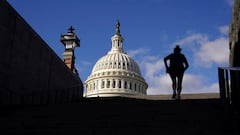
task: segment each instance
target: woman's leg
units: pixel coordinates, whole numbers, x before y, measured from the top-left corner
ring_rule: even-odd
[[[182,83],[183,77],[183,73],[182,73],[178,75],[177,76],[177,93],[179,99],[180,97],[180,96],[182,89]]]
[[[177,86],[176,81],[176,75],[172,74],[170,74],[170,77],[172,81],[172,85],[173,93],[172,98],[175,98],[176,96],[176,84]]]

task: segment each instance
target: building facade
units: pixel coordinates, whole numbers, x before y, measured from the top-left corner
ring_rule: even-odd
[[[240,83],[239,85],[240,79],[240,57],[240,0],[235,0],[234,3],[232,10],[232,23],[230,24],[229,31],[229,44],[230,52],[229,61],[230,71],[230,86],[231,104],[236,108],[239,110],[240,110]]]
[[[148,86],[141,74],[138,64],[130,57],[128,56],[126,52],[124,52],[123,46],[123,42],[124,40],[120,33],[120,25],[119,21],[117,21],[116,26],[116,32],[114,36],[112,38],[112,47],[110,51],[104,56],[97,61],[92,70],[92,72],[88,78],[85,82],[85,97],[107,97],[118,96],[139,95],[146,95]]]
[[[232,23],[230,24],[229,31],[229,46],[230,52],[229,61],[230,67],[239,67],[240,65],[240,54],[239,56],[240,48],[240,0],[235,0],[232,11]]]

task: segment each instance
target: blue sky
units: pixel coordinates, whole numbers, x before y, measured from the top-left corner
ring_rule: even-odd
[[[60,42],[60,34],[65,34],[71,25],[76,29],[75,32],[81,40],[81,47],[75,49],[76,59],[76,66],[83,82],[88,78],[96,61],[106,54],[111,48],[111,38],[115,32],[115,23],[118,18],[121,24],[121,33],[125,40],[123,46],[126,52],[138,63],[143,75],[149,86],[148,90],[148,94],[171,94],[171,82],[169,76],[165,72],[163,57],[171,53],[176,44],[180,44],[182,51],[188,59],[190,66],[184,77],[183,84],[183,93],[191,93],[218,92],[217,66],[228,66],[228,57],[229,53],[228,46],[228,26],[231,22],[232,6],[233,0],[33,0],[7,0],[62,59],[64,47]]]

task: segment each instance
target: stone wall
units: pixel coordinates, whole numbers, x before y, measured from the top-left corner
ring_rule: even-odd
[[[72,73],[64,63],[54,52],[41,38],[31,27],[5,0],[0,0],[0,104],[23,103],[54,103],[70,101],[81,98],[82,97],[83,91],[83,86],[81,81],[79,77]]]

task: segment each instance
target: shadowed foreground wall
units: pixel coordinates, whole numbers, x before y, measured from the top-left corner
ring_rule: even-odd
[[[68,68],[62,61],[31,27],[5,0],[0,0],[0,104],[21,103],[53,103],[73,101],[82,97],[83,91],[83,86],[81,81],[79,77],[72,73]]]

